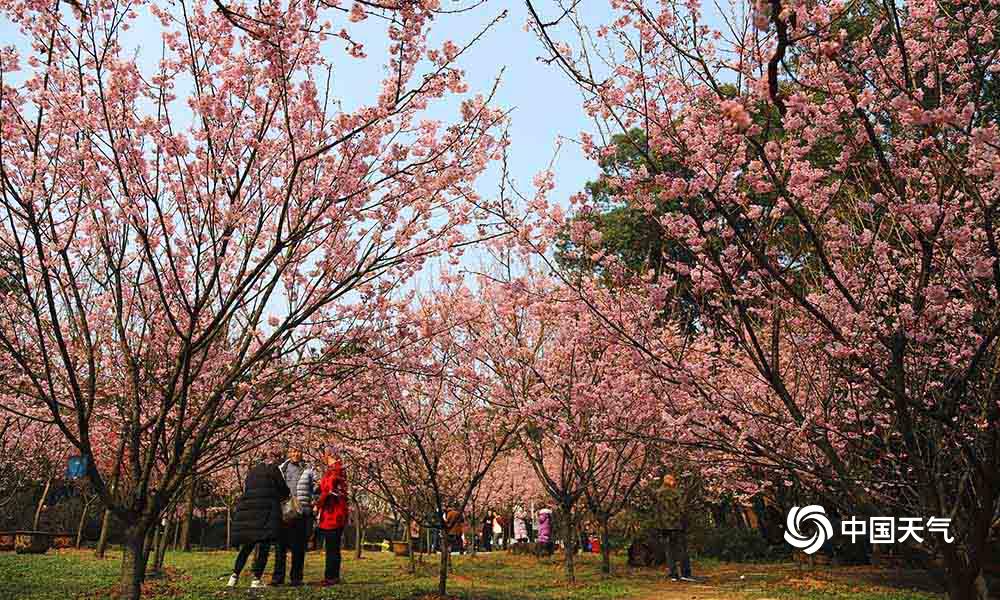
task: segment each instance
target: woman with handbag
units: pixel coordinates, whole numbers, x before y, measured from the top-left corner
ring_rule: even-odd
[[[228,587],[235,587],[251,552],[257,547],[257,552],[253,566],[253,578],[250,588],[264,587],[261,578],[265,569],[271,542],[275,541],[278,537],[282,521],[282,502],[290,497],[290,491],[277,466],[283,457],[280,451],[270,455],[268,461],[261,461],[248,472],[245,482],[243,494],[237,503],[232,522],[232,542],[240,547],[234,566],[233,572],[228,581]]]
[[[271,586],[284,585],[285,579],[287,555],[290,551],[292,556],[289,585],[294,588],[302,584],[306,549],[308,541],[312,534],[313,517],[312,508],[316,495],[315,491],[318,482],[314,469],[304,461],[301,449],[292,445],[288,450],[287,459],[278,468],[293,495],[283,505],[283,525],[278,541],[275,554],[275,565],[271,580]]]
[[[346,474],[337,447],[329,447],[323,458],[327,468],[319,484],[320,492],[316,505],[318,519],[317,532],[323,536],[325,548],[325,567],[323,585],[328,586],[340,583],[341,552],[341,541],[348,514]]]

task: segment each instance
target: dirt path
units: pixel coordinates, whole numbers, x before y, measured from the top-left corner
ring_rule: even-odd
[[[663,584],[663,588],[641,598],[641,600],[735,600],[739,595],[727,590],[723,590],[716,586],[705,584],[693,584],[689,583],[679,584],[670,582]]]
[[[893,594],[908,590],[934,591],[935,587],[926,572],[916,571],[888,571],[871,567],[808,568],[790,564],[757,565],[749,564],[727,564],[714,567],[705,572],[705,581],[701,583],[682,583],[665,581],[639,600],[744,600],[748,595],[758,600],[776,600],[775,596],[782,596],[778,592],[800,591],[804,597],[809,592],[849,593],[860,592]]]
[[[640,600],[743,600],[746,593],[764,594],[766,585],[774,579],[774,571],[768,571],[758,565],[724,565],[711,569],[700,583],[676,582],[666,580],[650,593],[642,596]],[[775,600],[775,599],[761,596],[760,600]]]

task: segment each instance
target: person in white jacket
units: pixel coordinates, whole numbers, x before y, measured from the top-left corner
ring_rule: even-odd
[[[513,533],[514,540],[520,543],[524,543],[528,541],[527,527],[525,522],[526,514],[525,510],[521,505],[517,505],[514,512]]]
[[[493,534],[494,538],[493,542],[493,546],[498,548],[502,545],[504,534],[502,522],[501,518],[498,513],[493,520]]]

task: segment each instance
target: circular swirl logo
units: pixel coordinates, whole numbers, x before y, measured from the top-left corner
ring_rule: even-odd
[[[792,546],[808,554],[814,554],[833,534],[832,525],[822,506],[813,505],[802,507],[794,506],[787,515],[784,539]],[[813,524],[813,530],[811,535],[803,534],[803,524]]]

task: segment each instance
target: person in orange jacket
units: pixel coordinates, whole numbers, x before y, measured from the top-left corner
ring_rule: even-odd
[[[331,446],[326,451],[324,459],[327,468],[319,484],[319,496],[316,502],[318,517],[317,531],[323,536],[325,547],[325,567],[323,585],[328,586],[340,583],[341,554],[341,543],[343,530],[347,522],[348,512],[347,479],[338,448]]]
[[[448,538],[448,551],[452,552],[457,551],[464,555],[464,546],[462,542],[462,535],[464,531],[465,520],[461,512],[460,513],[454,506],[446,512],[446,526]]]

